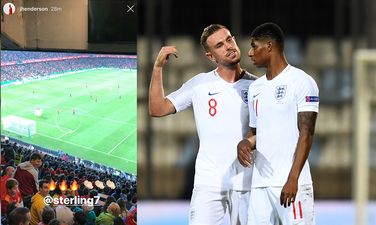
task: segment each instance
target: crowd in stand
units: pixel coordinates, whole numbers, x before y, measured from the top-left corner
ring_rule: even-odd
[[[110,55],[89,54],[67,53],[57,53],[35,52],[11,51],[2,51],[2,66],[1,68],[2,72],[1,81],[11,81],[27,79],[37,79],[37,78],[54,74],[59,74],[67,72],[77,71],[86,69],[103,68],[137,69],[137,62],[136,58],[124,58],[124,56]],[[42,59],[46,61],[31,62],[25,63],[26,60],[39,60]],[[17,64],[9,64],[14,61]],[[75,58],[68,58],[73,56]]]
[[[53,52],[44,52],[24,51],[10,51],[4,50],[3,49],[1,58],[2,57],[1,61],[4,62],[22,62],[26,60],[35,59],[55,58],[60,57],[74,56],[78,56],[82,54],[78,53],[73,53]]]
[[[2,172],[1,183],[1,224],[18,225],[24,224],[39,225],[79,225],[137,225],[137,204],[136,181],[128,179],[129,177],[91,168],[71,160],[64,154],[60,157],[53,156],[18,143],[10,141],[7,137],[2,137],[1,144],[1,168]],[[91,200],[81,204],[72,204],[76,198]],[[46,202],[46,197],[53,197],[53,199],[64,199],[58,202]],[[70,200],[68,205],[65,200]]]

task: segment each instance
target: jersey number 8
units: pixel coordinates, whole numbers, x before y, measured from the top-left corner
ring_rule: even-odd
[[[212,117],[216,115],[217,111],[216,106],[217,106],[217,102],[216,100],[212,98],[212,100],[211,98],[208,102],[209,108],[209,115],[213,116]]]

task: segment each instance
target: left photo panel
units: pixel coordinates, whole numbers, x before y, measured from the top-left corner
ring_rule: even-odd
[[[1,0],[1,13],[1,210],[1,224],[76,224],[137,224],[137,16],[137,2],[130,0],[43,0],[37,1],[15,0]]]

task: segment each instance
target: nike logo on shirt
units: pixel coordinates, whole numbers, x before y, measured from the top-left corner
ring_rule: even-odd
[[[253,98],[257,97],[260,93],[253,95]]]
[[[209,90],[208,95],[211,96],[221,93],[219,92],[217,92],[211,93]]]

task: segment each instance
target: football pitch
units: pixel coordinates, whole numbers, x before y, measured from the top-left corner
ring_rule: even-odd
[[[136,71],[117,69],[106,69],[99,69],[74,72],[51,78],[3,87],[1,89],[1,118],[12,115],[36,121],[37,133],[27,138],[4,130],[1,125],[1,134],[53,150],[60,150],[74,156],[124,171],[131,174],[137,174],[137,108]],[[34,116],[35,109],[42,109],[42,116]]]

